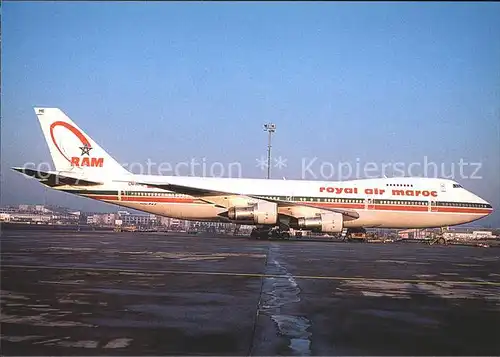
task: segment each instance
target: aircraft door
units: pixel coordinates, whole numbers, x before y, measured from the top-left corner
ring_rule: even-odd
[[[371,210],[375,209],[375,208],[374,204],[373,199],[369,198],[365,200],[366,204],[366,206],[365,204],[366,209]]]

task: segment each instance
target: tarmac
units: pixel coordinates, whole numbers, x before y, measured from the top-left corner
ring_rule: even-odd
[[[432,246],[412,244],[341,243],[310,241],[257,241],[246,237],[186,236],[151,233],[4,231],[1,236],[1,355],[335,355],[500,355],[499,323],[500,319],[500,249],[457,246]]]

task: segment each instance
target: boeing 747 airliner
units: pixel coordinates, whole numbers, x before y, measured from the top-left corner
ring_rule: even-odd
[[[330,233],[339,233],[346,229],[354,231],[369,228],[424,228],[449,226],[472,222],[492,213],[492,205],[452,180],[436,178],[406,177],[352,180],[339,182],[321,181],[191,177],[148,175],[139,175],[129,172],[108,154],[58,108],[34,108],[39,120],[55,166],[55,171],[43,171],[18,167],[13,169],[36,179],[53,189],[151,213],[157,215],[189,220],[218,221],[257,226],[253,234],[261,237],[266,236],[271,229],[277,229],[284,235],[290,228]]]

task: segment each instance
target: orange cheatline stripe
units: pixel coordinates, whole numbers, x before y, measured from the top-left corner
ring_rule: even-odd
[[[435,207],[435,211],[432,212],[443,212],[462,213],[490,213],[494,210],[492,209],[476,208],[456,207],[447,207],[437,206],[439,207]]]

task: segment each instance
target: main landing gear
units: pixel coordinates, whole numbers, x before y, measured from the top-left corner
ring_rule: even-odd
[[[285,230],[281,230],[280,228],[276,227],[271,228],[267,227],[262,227],[264,228],[254,228],[251,233],[249,237],[261,240],[278,239],[286,239],[290,238],[290,234],[289,232]]]

